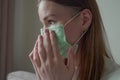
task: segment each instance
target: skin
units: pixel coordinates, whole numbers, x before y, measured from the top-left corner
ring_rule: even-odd
[[[76,75],[75,72],[75,68],[79,63],[79,55],[77,52],[76,55],[73,55],[73,49],[72,45],[68,51],[68,59],[67,64],[64,63],[64,59],[61,56],[59,52],[58,47],[55,36],[55,32],[47,29],[45,29],[45,36],[39,35],[33,50],[30,54],[29,57],[34,67],[35,71],[37,75],[37,79],[40,80],[72,80],[73,76]],[[38,8],[38,12],[40,20],[42,23],[44,28],[48,27],[51,25],[61,23],[61,24],[65,24],[71,17],[75,12],[75,10],[73,10],[73,8],[60,5],[50,1],[41,1]],[[80,15],[72,21],[66,26],[64,27],[70,27],[65,29],[65,33],[67,40],[71,45],[74,44],[77,39],[82,35],[83,31],[87,29],[90,25],[92,20],[92,15],[90,11],[91,10],[85,9],[82,11],[81,11]],[[45,40],[47,43],[46,47],[45,45],[44,47],[43,43]]]

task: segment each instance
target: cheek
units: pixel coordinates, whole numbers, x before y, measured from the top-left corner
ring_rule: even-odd
[[[74,23],[74,24],[66,26],[67,27],[65,31],[66,38],[67,40],[70,44],[74,44],[82,34],[82,30],[83,32],[82,27],[79,23]]]

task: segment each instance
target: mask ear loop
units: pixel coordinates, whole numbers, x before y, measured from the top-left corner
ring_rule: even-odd
[[[83,31],[82,35],[80,35],[80,37],[76,40],[74,44],[72,45],[74,49],[74,52],[75,54],[78,48],[78,43],[84,35],[85,35],[89,28],[87,30]],[[68,32],[69,31],[67,25],[78,16],[79,16],[82,10],[81,9],[78,13],[69,20],[64,24],[64,30],[67,29],[66,31]]]
[[[69,20],[64,24],[64,29],[67,28],[68,28],[67,25],[78,16],[80,15],[81,11],[81,9],[78,13]]]
[[[67,28],[69,27],[67,27],[68,23],[69,23],[73,20],[78,16],[80,16],[78,15],[82,12],[80,11],[79,13],[69,20],[65,23],[64,28],[68,29]],[[81,36],[80,36],[78,40],[77,38],[77,41],[73,44],[77,44],[81,38],[85,35],[89,28],[84,31],[83,32]],[[65,26],[66,26],[66,27],[65,28]],[[68,30],[67,29],[67,31],[68,31]]]
[[[87,32],[89,28],[83,32],[81,36],[80,34],[80,37],[76,40],[74,44],[72,45],[74,49],[74,53],[76,53],[78,48],[78,43]]]
[[[76,14],[69,20],[64,24],[64,31],[65,29],[67,33],[69,30],[69,26],[67,26],[68,24],[78,16],[79,16],[81,12],[83,9],[80,10],[76,13],[78,14]]]
[[[76,14],[64,24],[64,33],[66,29],[66,32],[70,31],[69,30],[69,26],[67,26],[68,24],[78,16],[79,16],[82,10],[80,10],[76,13],[78,14]]]
[[[67,27],[68,24],[78,16],[79,16],[81,12],[83,9],[82,9],[78,11],[78,13],[69,20],[64,24],[64,30],[67,29],[66,32],[69,31],[68,28],[70,26]],[[83,31],[82,35],[81,35],[73,45],[73,46],[79,42],[80,40],[85,34],[88,30],[88,29],[84,31]]]

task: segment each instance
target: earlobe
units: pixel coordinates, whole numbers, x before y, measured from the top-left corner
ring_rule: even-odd
[[[83,22],[82,20],[83,31],[87,30],[89,28],[92,21],[92,14],[90,10],[88,9],[84,9],[81,13],[82,18]]]

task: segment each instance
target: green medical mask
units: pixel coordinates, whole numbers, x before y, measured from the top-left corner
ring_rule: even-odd
[[[65,58],[67,57],[67,53],[68,49],[71,45],[66,41],[66,39],[64,31],[64,27],[61,25],[55,25],[57,26],[53,25],[47,28],[50,30],[51,30],[55,31],[56,35],[56,38],[58,45],[59,50],[62,57]],[[41,34],[44,35],[44,31],[45,30],[41,29]],[[45,42],[44,45],[46,44]]]
[[[79,37],[79,39],[72,45],[69,43],[68,42],[66,38],[64,29],[66,25],[72,21],[74,19],[81,13],[79,11],[79,13],[66,22],[64,26],[62,24],[52,25],[49,27],[47,29],[55,31],[57,43],[58,43],[58,47],[61,55],[63,58],[67,58],[67,54],[68,50],[70,47],[71,46],[75,47],[74,48],[74,53],[76,53],[78,45],[77,42],[78,44],[78,42],[82,37],[85,33],[83,33],[83,35]],[[44,30],[42,27],[41,31],[41,35],[44,35]],[[46,43],[47,42],[44,42],[44,46]],[[67,30],[67,29],[66,28],[66,30]]]

